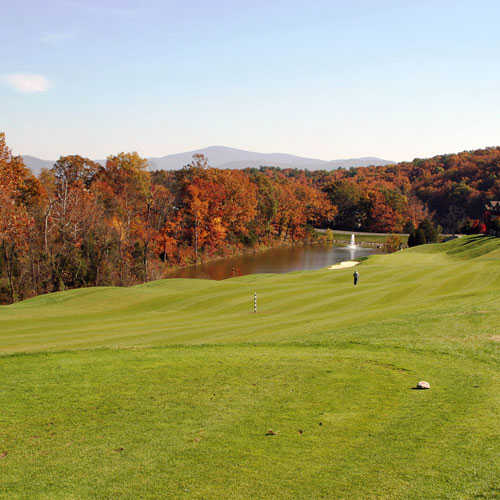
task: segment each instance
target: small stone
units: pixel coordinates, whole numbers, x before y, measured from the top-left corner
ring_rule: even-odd
[[[418,389],[430,389],[430,384],[428,382],[424,381],[419,381],[416,387]]]
[[[268,436],[273,436],[277,434],[271,429],[269,429],[266,433],[265,435]]]

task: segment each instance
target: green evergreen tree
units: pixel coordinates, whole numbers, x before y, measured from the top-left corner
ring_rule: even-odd
[[[424,230],[420,228],[418,228],[415,233],[415,239],[414,244],[415,246],[419,245],[426,244],[426,236]]]
[[[426,219],[419,224],[418,229],[422,230],[425,236],[425,243],[434,243],[438,241],[438,232],[436,226],[432,222]]]
[[[408,246],[411,247],[415,246],[415,234],[416,232],[414,228],[409,234],[408,242]]]

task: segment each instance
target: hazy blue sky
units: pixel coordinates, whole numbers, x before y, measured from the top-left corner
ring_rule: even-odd
[[[53,160],[62,154],[77,153],[98,159],[120,151],[136,151],[147,156],[157,156],[217,144],[264,152],[283,152],[325,159],[373,155],[397,161],[500,144],[500,1],[399,0],[231,1],[32,0],[17,2],[4,1],[0,13],[1,66],[0,71],[0,127],[14,151]]]

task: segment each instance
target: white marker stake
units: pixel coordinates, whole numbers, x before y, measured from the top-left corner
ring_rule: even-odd
[[[257,311],[257,294],[255,291],[254,296],[254,313],[258,312]]]

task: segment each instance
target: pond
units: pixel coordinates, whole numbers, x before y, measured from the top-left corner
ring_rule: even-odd
[[[260,273],[284,273],[293,271],[321,269],[342,261],[351,260],[377,253],[381,253],[380,249],[356,247],[355,248],[318,245],[308,245],[304,246],[275,248],[264,252],[223,259],[177,270],[171,273],[167,278],[192,278],[221,280],[236,276]]]

